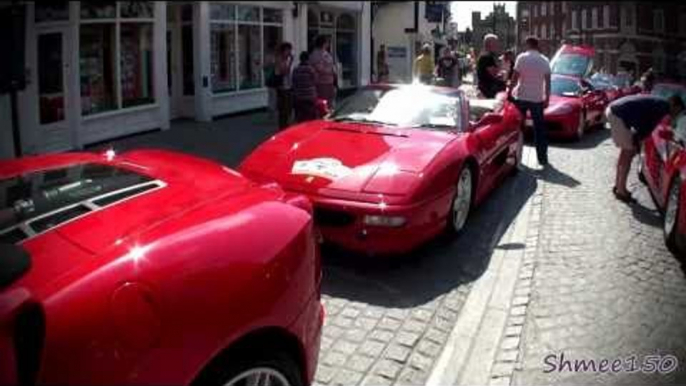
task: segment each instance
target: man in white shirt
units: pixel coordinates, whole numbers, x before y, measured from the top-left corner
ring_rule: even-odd
[[[515,62],[510,86],[508,90],[508,99],[512,99],[513,90],[516,97],[514,102],[524,117],[530,112],[534,128],[534,137],[539,165],[546,166],[548,163],[547,148],[548,146],[543,113],[549,102],[550,94],[550,78],[551,70],[548,58],[540,53],[538,39],[532,36],[525,39],[527,51],[519,55]]]

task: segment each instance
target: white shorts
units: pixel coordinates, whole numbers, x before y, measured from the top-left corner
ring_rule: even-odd
[[[605,114],[610,127],[613,140],[618,147],[625,150],[637,150],[634,143],[633,139],[633,135],[630,129],[626,125],[622,119],[613,114],[609,106],[606,110]]]

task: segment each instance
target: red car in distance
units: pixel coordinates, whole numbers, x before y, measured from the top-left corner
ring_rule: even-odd
[[[310,384],[316,367],[323,313],[320,297],[321,270],[308,199],[283,192],[278,186],[258,186],[235,172],[211,161],[167,151],[141,150],[120,154],[73,153],[32,157],[0,162],[0,323],[0,384],[148,385],[230,384],[240,382],[270,381],[274,384]]]
[[[259,146],[244,160],[238,169],[246,176],[261,183],[277,182],[289,192],[306,194],[314,204],[315,221],[325,240],[359,252],[380,255],[408,252],[447,228],[458,233],[463,227],[472,208],[484,199],[521,160],[522,142],[520,113],[506,100],[468,100],[462,90],[418,85],[374,85],[365,87],[344,102],[324,120],[313,121],[294,126],[277,134]]]
[[[570,76],[558,75],[551,75],[551,94],[549,105],[544,112],[544,118],[548,135],[555,138],[580,140],[587,130],[603,122],[605,109],[610,101],[604,90],[595,89],[591,83],[585,80]],[[533,123],[529,114],[525,122],[527,132],[531,132]]]
[[[683,133],[676,133],[672,128],[672,123],[667,115],[650,136],[643,141],[642,146],[639,174],[639,179],[646,184],[657,206],[664,214],[663,232],[667,247],[675,254],[682,257],[686,255],[686,138]],[[686,86],[670,83],[658,83],[653,87],[652,94],[666,98],[678,94],[686,104]]]
[[[593,66],[593,59],[595,55],[595,48],[588,46],[579,46],[567,44],[563,44],[552,58],[550,63],[552,74],[556,74],[584,78],[590,76]]]

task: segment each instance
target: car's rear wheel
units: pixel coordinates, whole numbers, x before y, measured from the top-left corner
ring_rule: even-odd
[[[214,367],[201,379],[195,384],[207,384],[228,386],[249,385],[292,386],[300,386],[304,385],[299,368],[294,359],[284,352],[267,350],[252,350],[248,352],[244,352],[239,355],[234,356]]]
[[[669,190],[664,217],[664,226],[663,228],[665,241],[666,245],[671,252],[676,255],[680,255],[680,251],[677,244],[679,215],[680,209],[680,193],[681,181],[677,176],[674,180]]]
[[[471,209],[473,192],[473,183],[472,172],[469,166],[464,166],[460,173],[456,187],[456,191],[452,202],[449,225],[448,229],[454,234],[458,234],[464,228]]]

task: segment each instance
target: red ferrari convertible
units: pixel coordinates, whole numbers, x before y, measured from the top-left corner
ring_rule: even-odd
[[[582,138],[586,130],[603,122],[605,109],[609,102],[607,94],[602,90],[594,88],[590,82],[575,77],[559,75],[551,75],[551,96],[548,107],[544,112],[544,118],[549,136],[556,138],[574,139],[578,140]],[[526,121],[526,130],[530,133],[533,123],[528,115]]]
[[[481,201],[520,160],[522,151],[521,118],[515,107],[504,100],[468,100],[460,89],[410,85],[375,85],[366,87],[345,101],[326,119],[294,126],[263,143],[243,161],[239,169],[243,174],[260,182],[276,181],[288,191],[307,194],[314,203],[315,223],[319,225],[324,239],[350,249],[370,254],[392,254],[410,251],[446,228],[454,232],[462,229],[472,208]]]
[[[163,385],[216,384],[310,384],[315,372],[323,314],[320,298],[321,265],[312,232],[311,206],[306,197],[283,193],[277,186],[258,186],[228,168],[206,160],[170,152],[148,150],[121,154],[78,153],[32,157],[0,163],[0,359],[0,384]]]
[[[664,212],[664,235],[667,247],[674,253],[681,256],[686,255],[686,205],[686,146],[684,134],[673,131],[669,115],[665,118],[647,139],[643,141],[639,174],[639,179],[647,185],[658,208]],[[679,95],[686,103],[686,87],[673,84],[664,84],[656,84],[651,94],[667,98],[673,95]]]

